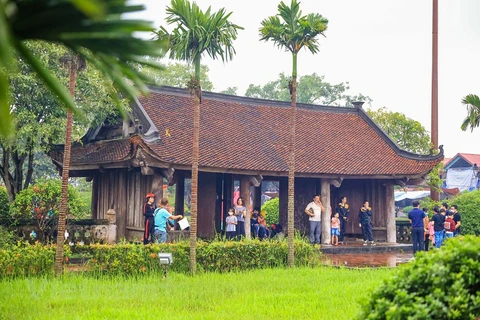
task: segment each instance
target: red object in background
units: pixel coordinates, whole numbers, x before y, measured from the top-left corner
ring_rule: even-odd
[[[164,184],[162,186],[163,190],[166,190],[168,187],[168,185]]]
[[[240,191],[234,191],[233,196],[233,205],[236,205],[237,203],[237,201],[240,196]]]

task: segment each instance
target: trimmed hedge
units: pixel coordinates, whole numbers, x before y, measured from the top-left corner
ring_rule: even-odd
[[[144,245],[130,244],[107,245],[95,244],[77,249],[91,257],[87,264],[92,270],[101,271],[111,274],[133,275],[144,272],[160,272],[161,268],[158,259],[158,252],[171,252],[173,256],[173,263],[169,268],[170,272],[189,273],[189,241],[173,243]],[[211,242],[198,241],[197,246],[197,271],[202,272],[223,272],[238,271],[261,268],[282,267],[287,265],[287,252],[288,247],[286,241],[265,241],[251,240],[253,241],[229,242],[221,242],[217,241]],[[320,251],[303,241],[296,240],[295,245],[295,262],[297,266],[317,265],[320,261]]]
[[[0,218],[4,217],[9,218],[10,216],[10,206],[7,191],[5,187],[4,186],[0,186]]]
[[[450,238],[441,249],[419,253],[413,262],[400,267],[396,274],[375,291],[368,302],[363,306],[359,319],[477,319],[480,315],[480,238],[472,236]]]
[[[15,245],[12,245],[0,250],[0,278],[8,277],[31,276],[36,276],[53,275],[53,269],[55,254],[55,245],[43,245],[38,242],[32,245],[20,242]],[[64,251],[67,258],[70,252],[70,247],[65,246]]]
[[[480,235],[480,190],[475,190],[477,191],[465,192],[455,197],[450,203],[458,205],[458,210],[461,216],[461,231],[463,235],[469,234],[476,235]]]

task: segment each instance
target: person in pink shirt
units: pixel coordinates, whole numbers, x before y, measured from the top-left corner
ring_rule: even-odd
[[[331,220],[331,244],[337,246],[338,244],[338,238],[340,234],[340,226],[339,213],[335,213],[332,219]]]

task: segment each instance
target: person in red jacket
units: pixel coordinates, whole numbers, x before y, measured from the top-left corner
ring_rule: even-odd
[[[444,223],[445,232],[445,236],[446,238],[450,238],[454,236],[454,232],[456,229],[456,224],[454,220],[453,221],[454,212],[450,210],[447,211],[447,216]]]
[[[145,245],[149,243],[153,240],[153,234],[155,229],[154,220],[154,213],[156,208],[154,204],[155,195],[152,193],[147,193],[145,203],[143,209],[143,214],[145,218],[145,229],[144,233],[143,242]]]

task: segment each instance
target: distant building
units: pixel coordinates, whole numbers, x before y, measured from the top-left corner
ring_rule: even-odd
[[[445,188],[450,189],[458,188],[461,191],[469,190],[470,191],[480,188],[480,183],[479,179],[480,175],[479,167],[480,163],[480,154],[457,153],[455,156],[445,163],[444,167],[445,181]]]

